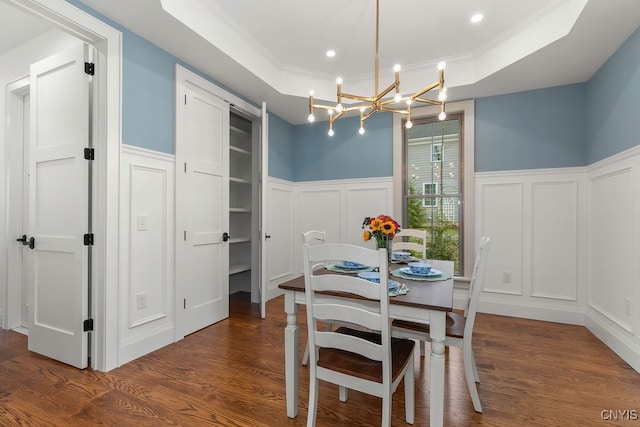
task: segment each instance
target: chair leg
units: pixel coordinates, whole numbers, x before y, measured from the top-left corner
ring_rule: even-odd
[[[473,369],[474,377],[476,383],[480,383],[480,380],[474,355],[473,351],[470,351],[471,355],[471,360]]]
[[[302,365],[306,366],[308,364],[309,358],[309,349],[308,340],[306,344],[305,343],[305,348],[303,357],[302,361]]]
[[[382,420],[381,427],[391,427],[391,420],[392,398],[392,393],[390,387],[383,392],[382,401]]]
[[[482,414],[482,408],[476,385],[475,375],[474,374],[475,368],[475,364],[472,350],[468,349],[463,349],[463,361],[465,373],[466,380],[475,411]]]
[[[346,402],[348,399],[348,388],[344,386],[339,386],[339,398],[341,402]]]
[[[414,368],[414,361],[412,356],[404,376],[405,407],[405,417],[406,423],[410,424],[414,424],[415,414],[415,391]]]
[[[316,422],[317,408],[318,383],[318,379],[312,376],[310,380],[309,391],[309,398],[307,420],[307,427],[315,427]]]

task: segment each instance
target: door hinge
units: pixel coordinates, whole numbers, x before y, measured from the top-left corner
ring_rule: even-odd
[[[89,246],[93,245],[94,243],[94,234],[92,233],[87,233],[89,234],[84,234],[84,245]]]
[[[183,302],[183,308],[186,309],[186,299],[184,299]]]
[[[86,62],[85,63],[85,73],[92,76],[95,74],[95,67],[94,63]]]
[[[84,148],[84,159],[87,160],[94,160],[94,154],[95,156],[94,149],[95,148]]]
[[[84,332],[93,331],[93,319],[89,318],[89,319],[84,320],[83,325],[83,330]]]

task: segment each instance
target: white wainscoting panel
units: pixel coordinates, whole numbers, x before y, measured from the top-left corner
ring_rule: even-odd
[[[481,193],[479,198],[481,210],[481,222],[478,228],[481,236],[489,236],[492,242],[491,255],[487,262],[484,292],[489,292],[522,295],[523,247],[523,184],[519,182],[504,182],[502,183],[487,183],[481,186]],[[510,275],[510,281],[505,279],[504,275]]]
[[[588,222],[587,295],[586,325],[589,329],[635,369],[640,373],[640,145],[589,166],[587,177],[588,208],[589,216]]]
[[[284,181],[270,178],[267,187],[266,205],[268,222],[265,229],[265,233],[271,236],[266,242],[266,254],[263,255],[267,264],[267,278],[268,282],[267,289],[269,299],[282,293],[277,287],[281,283],[294,277],[295,267],[294,248],[299,248],[296,244],[299,240],[294,238],[295,230],[294,219],[295,212],[294,201],[295,193],[293,185]]]
[[[631,313],[626,314],[625,299],[631,298],[634,279],[634,262],[638,257],[634,253],[634,237],[632,230],[638,225],[637,214],[634,216],[634,200],[630,196],[634,194],[634,171],[630,165],[626,164],[615,170],[607,170],[592,174],[589,179],[589,211],[591,215],[589,231],[590,236],[588,272],[588,302],[589,306],[625,330],[631,333]]]
[[[298,204],[299,214],[299,227],[301,232],[309,231],[314,229],[327,232],[327,242],[340,242],[343,232],[341,214],[344,210],[343,203],[343,192],[338,188],[321,188],[317,189],[306,189],[299,192]],[[301,245],[301,237],[299,237],[296,245],[296,250],[300,249]]]
[[[383,178],[338,180],[296,183],[298,221],[296,225],[294,251],[296,270],[297,275],[302,274],[301,240],[300,236],[302,232],[314,229],[327,231],[327,241],[332,242],[344,242],[373,248],[372,244],[365,243],[362,238],[362,224],[365,217],[387,214],[399,220],[392,211],[393,207],[393,178]]]
[[[585,270],[586,200],[584,196],[584,169],[579,168],[480,173],[476,174],[476,237],[486,235],[492,239],[492,246],[487,265],[485,286],[479,309],[484,312],[576,324],[584,324],[585,300],[584,296]]]
[[[578,181],[574,179],[566,181],[532,182],[531,202],[531,295],[536,297],[577,301],[578,274]]]
[[[120,344],[119,365],[127,362],[173,342],[174,338],[174,315],[173,311],[174,285],[174,156],[123,145],[122,151],[120,192],[121,196],[120,221],[121,226],[120,251]]]

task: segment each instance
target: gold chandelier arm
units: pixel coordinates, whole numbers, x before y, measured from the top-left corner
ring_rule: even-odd
[[[360,96],[361,95],[356,95],[344,93],[341,93],[342,97],[345,98],[361,101],[371,103],[375,101],[375,98]]]
[[[408,114],[408,111],[404,109],[381,106],[380,111],[382,111],[394,113],[401,114],[405,115]]]
[[[439,81],[434,83],[418,91],[411,95],[412,100],[416,99],[422,95],[434,89],[440,85]]]
[[[435,105],[439,105],[444,104],[440,101],[426,98],[417,98],[413,101],[418,102],[425,103]]]

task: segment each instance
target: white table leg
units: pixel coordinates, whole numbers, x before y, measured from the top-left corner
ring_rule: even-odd
[[[430,365],[430,426],[435,427],[443,427],[444,398],[445,352],[445,347],[444,343],[445,337],[446,315],[445,311],[432,311],[430,323],[431,348]]]
[[[287,315],[287,325],[285,328],[285,366],[286,392],[286,397],[287,413],[288,417],[293,418],[297,417],[298,401],[298,359],[297,354],[299,346],[299,332],[297,324],[297,317],[299,306],[295,301],[295,292],[291,291],[285,291],[285,312]]]

